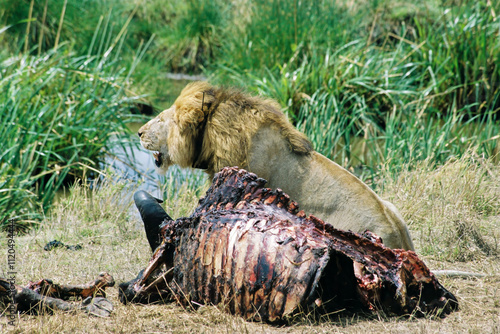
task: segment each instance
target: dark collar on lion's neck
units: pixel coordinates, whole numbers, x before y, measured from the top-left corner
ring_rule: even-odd
[[[208,161],[201,159],[201,155],[203,147],[203,144],[206,127],[207,122],[210,115],[209,110],[204,117],[203,121],[198,124],[197,129],[197,136],[195,139],[195,144],[194,161],[192,165],[193,168],[205,170],[208,169]],[[202,108],[202,113],[204,106],[204,97],[205,93],[203,93]]]
[[[209,166],[208,165],[208,161],[205,161],[201,159],[201,155],[203,146],[203,141],[205,133],[206,125],[208,118],[208,114],[200,124],[199,122],[198,128],[198,132],[197,136],[195,140],[195,152],[194,157],[195,159],[192,166],[193,168],[206,170]]]

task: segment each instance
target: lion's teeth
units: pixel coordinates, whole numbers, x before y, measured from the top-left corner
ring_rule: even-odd
[[[154,161],[156,166],[159,167],[161,167],[162,163],[162,153],[158,152],[153,152]]]

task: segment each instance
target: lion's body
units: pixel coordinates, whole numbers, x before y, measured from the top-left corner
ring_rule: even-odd
[[[164,172],[172,164],[188,167],[203,168],[210,176],[227,166],[240,166],[267,180],[270,188],[280,188],[291,196],[307,214],[312,214],[340,229],[362,232],[367,229],[379,235],[388,247],[395,248],[413,249],[413,245],[406,225],[395,207],[390,203],[382,200],[365,184],[345,169],[315,151],[305,136],[293,127],[274,101],[246,95],[236,91],[213,87],[206,83],[198,82],[187,86],[171,108],[163,112],[140,129],[141,143],[147,149],[162,153],[156,165]]]

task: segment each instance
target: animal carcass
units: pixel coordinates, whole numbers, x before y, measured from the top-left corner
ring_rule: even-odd
[[[386,248],[378,237],[368,231],[362,235],[337,229],[313,216],[306,217],[295,202],[279,189],[273,190],[264,187],[266,181],[251,173],[235,168],[225,168],[215,176],[206,196],[199,201],[199,205],[190,217],[172,220],[165,214],[159,214],[161,206],[154,199],[137,202],[147,229],[154,225],[147,215],[148,210],[165,219],[159,230],[162,241],[153,254],[151,261],[135,280],[120,284],[120,298],[123,303],[132,302],[175,301],[182,305],[195,304],[224,304],[227,310],[244,318],[271,322],[285,317],[297,311],[314,308],[328,312],[341,309],[360,310],[382,310],[389,314],[416,314],[433,313],[446,314],[459,307],[456,298],[444,288],[414,252]]]

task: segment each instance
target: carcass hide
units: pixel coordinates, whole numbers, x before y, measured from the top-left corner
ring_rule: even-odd
[[[155,251],[147,267],[134,280],[120,285],[120,298],[122,302],[177,301],[180,305],[197,304],[224,304],[228,311],[252,320],[276,321],[300,310],[315,308],[327,312],[341,309],[360,310],[382,310],[389,314],[418,314],[433,313],[446,314],[459,307],[456,298],[444,288],[414,252],[386,248],[377,236],[369,232],[361,235],[347,231],[341,231],[313,216],[307,217],[289,197],[279,189],[273,190],[264,187],[266,181],[251,173],[235,168],[225,168],[215,176],[212,184],[205,197],[200,200],[199,205],[190,217],[171,220],[167,215],[160,228],[161,244]],[[156,213],[159,204],[154,200],[146,205],[153,205]],[[143,216],[147,226],[147,217]]]

